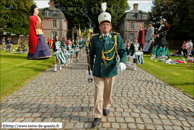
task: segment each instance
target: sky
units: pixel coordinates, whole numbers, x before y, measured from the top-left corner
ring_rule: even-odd
[[[146,12],[151,11],[151,7],[153,4],[152,5],[152,0],[134,0],[136,1],[132,0],[128,0],[128,4],[130,5],[130,10],[134,9],[133,8],[133,4],[136,3],[140,4],[138,6],[138,8],[139,10],[148,11]],[[49,7],[49,3],[48,5],[49,0],[35,0],[33,1],[37,4],[38,8],[40,8]]]

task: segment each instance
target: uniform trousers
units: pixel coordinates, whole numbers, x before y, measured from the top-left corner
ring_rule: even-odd
[[[115,79],[116,76],[110,77],[97,77],[93,76],[94,80],[95,88],[95,95],[94,100],[93,117],[96,118],[102,118],[103,111],[103,107],[105,109],[109,109],[111,107],[111,103],[112,89]]]
[[[76,51],[76,59],[78,62],[79,58],[79,53],[80,52]]]

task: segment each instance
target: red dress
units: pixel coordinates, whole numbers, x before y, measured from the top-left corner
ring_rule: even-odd
[[[40,20],[39,20],[38,16],[34,15],[33,15],[31,16],[30,17],[29,35],[29,52],[27,58],[30,59],[43,59],[51,57],[52,55],[47,44],[43,35],[42,29],[42,25]]]
[[[142,49],[144,48],[144,30],[139,30],[139,36],[138,34],[139,38],[138,36],[138,42],[139,42]]]

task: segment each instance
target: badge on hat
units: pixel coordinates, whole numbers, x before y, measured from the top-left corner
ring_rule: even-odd
[[[111,15],[107,12],[105,12],[107,8],[107,3],[105,2],[101,4],[101,8],[103,12],[98,16],[98,20],[99,24],[105,21],[107,21],[111,23]]]

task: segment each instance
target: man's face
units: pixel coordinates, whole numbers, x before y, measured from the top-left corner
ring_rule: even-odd
[[[34,14],[38,15],[39,11],[37,6],[34,10]]]
[[[99,28],[102,32],[104,34],[110,33],[109,32],[112,27],[110,23],[108,22],[104,22],[100,24]]]

